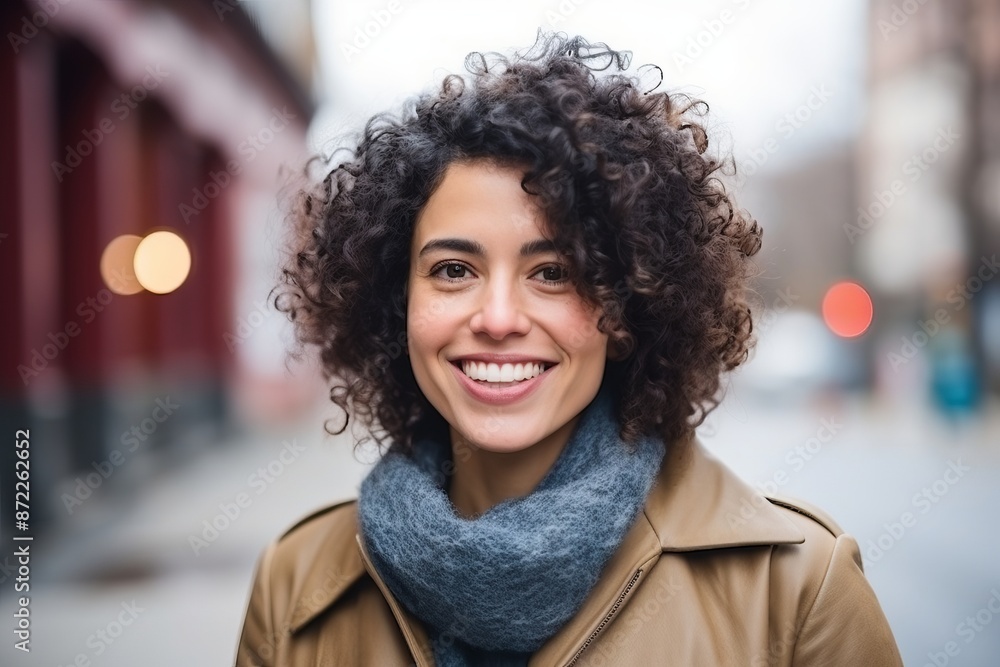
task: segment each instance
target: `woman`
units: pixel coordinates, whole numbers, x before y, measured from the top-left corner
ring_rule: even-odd
[[[303,191],[296,214],[299,238],[277,305],[291,315],[303,343],[318,347],[325,372],[338,379],[330,398],[389,448],[361,485],[359,499],[325,508],[295,525],[266,550],[258,566],[236,660],[239,665],[901,665],[891,631],[862,571],[857,544],[818,509],[760,496],[704,451],[692,432],[719,400],[720,375],[745,361],[751,341],[751,319],[743,293],[751,256],[761,247],[759,226],[735,207],[714,174],[722,164],[706,156],[706,134],[694,118],[702,103],[666,93],[645,92],[625,73],[629,55],[557,35],[541,36],[529,53],[513,58],[475,54],[467,60],[471,81],[450,75],[439,92],[416,99],[399,117],[377,116],[369,122],[352,158],[333,169],[318,190]]]

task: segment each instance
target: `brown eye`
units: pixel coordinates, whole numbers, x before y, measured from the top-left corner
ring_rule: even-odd
[[[555,265],[542,268],[537,274],[544,282],[553,283],[559,283],[565,281],[566,277],[566,273],[563,267],[556,265]]]
[[[430,275],[449,281],[460,281],[470,277],[470,271],[468,267],[462,263],[452,262],[442,262],[434,267],[431,271]]]
[[[445,267],[445,273],[446,277],[456,279],[465,277],[466,267],[459,264],[450,264]]]

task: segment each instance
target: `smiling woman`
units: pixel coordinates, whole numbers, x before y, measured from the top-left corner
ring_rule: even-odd
[[[751,319],[743,291],[761,238],[756,223],[735,207],[715,174],[724,164],[708,155],[706,134],[695,120],[704,105],[676,94],[643,92],[627,74],[629,54],[558,35],[541,35],[532,49],[511,59],[492,53],[468,58],[469,80],[449,75],[438,92],[417,97],[398,117],[379,115],[369,122],[351,158],[335,166],[318,188],[304,188],[292,217],[298,232],[276,303],[294,319],[301,342],[317,348],[335,402],[388,450],[361,484],[358,500],[327,507],[298,523],[268,547],[258,566],[237,655],[239,665],[581,665],[585,664],[778,665],[900,664],[892,634],[862,571],[856,542],[820,511],[785,499],[763,498],[702,449],[693,430],[719,401],[720,375],[743,362],[751,343]]]

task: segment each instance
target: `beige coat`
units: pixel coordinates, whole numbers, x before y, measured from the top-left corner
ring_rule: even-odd
[[[645,506],[578,613],[532,656],[529,667],[612,665],[647,666],[893,666],[902,664],[891,630],[864,574],[857,543],[822,512],[798,502],[762,497],[694,441],[687,447],[672,449]],[[399,605],[375,571],[357,534],[356,505],[351,500],[325,508],[299,522],[266,549],[257,567],[236,659],[236,665],[433,666],[433,650],[420,622]]]

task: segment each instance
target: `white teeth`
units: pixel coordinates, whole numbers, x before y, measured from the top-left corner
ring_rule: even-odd
[[[545,365],[537,363],[500,364],[471,361],[463,361],[461,365],[463,373],[474,380],[496,383],[521,381],[533,378],[541,374],[545,369]]]

